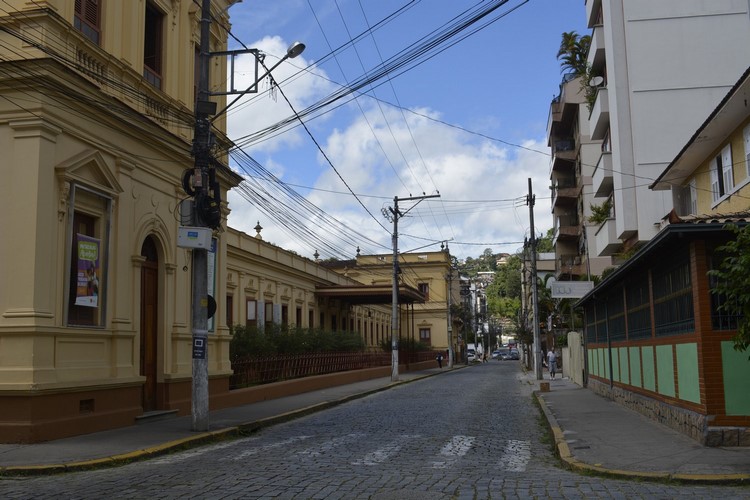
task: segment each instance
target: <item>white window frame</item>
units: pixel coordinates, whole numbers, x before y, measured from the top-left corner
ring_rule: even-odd
[[[750,179],[750,124],[744,128],[743,132],[744,142],[744,149],[746,172],[746,176]]]
[[[724,190],[724,195],[729,194],[734,188],[733,161],[732,163],[731,145],[727,144],[721,151],[722,167]]]

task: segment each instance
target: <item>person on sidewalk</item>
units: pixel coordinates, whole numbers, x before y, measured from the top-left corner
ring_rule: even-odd
[[[438,354],[438,355],[436,358],[436,359],[438,363],[439,368],[442,369],[442,364],[443,358],[442,354]]]
[[[554,349],[550,349],[547,354],[547,360],[549,369],[550,377],[553,381],[555,379],[556,369],[557,368],[556,355]]]

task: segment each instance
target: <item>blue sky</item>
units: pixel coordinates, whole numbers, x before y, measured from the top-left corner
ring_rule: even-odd
[[[443,29],[461,14],[491,6],[493,2],[454,0],[245,0],[230,9],[232,34],[248,47],[262,49],[268,67],[276,63],[295,39],[307,45],[302,56],[283,62],[272,74],[281,87],[271,94],[268,79],[260,83],[259,92],[233,104],[227,116],[229,136],[260,165],[324,213],[299,212],[272,183],[244,167],[254,188],[243,196],[231,193],[229,225],[253,235],[256,222],[262,224],[264,239],[310,258],[317,249],[321,257],[352,258],[358,245],[363,253],[390,253],[393,224],[381,213],[394,205],[393,200],[440,193],[440,197],[417,204],[401,201],[398,208],[409,212],[399,219],[399,251],[438,250],[443,240],[457,257],[477,256],[489,247],[495,252],[516,252],[529,234],[529,213],[525,201],[530,177],[536,197],[535,222],[538,235],[552,226],[549,195],[549,150],[545,141],[550,102],[558,93],[562,74],[556,56],[564,30],[586,34],[584,0],[511,0],[482,19],[490,24],[480,21],[449,36],[432,51],[389,72],[377,72],[405,50],[424,48],[427,41],[436,41],[435,30]],[[293,107],[298,113],[374,73],[373,82],[302,119],[307,131],[294,118]],[[238,89],[246,87],[255,79],[249,56],[239,61],[234,71]],[[267,127],[291,117],[294,127],[283,127],[270,134]],[[320,222],[330,217],[340,222],[340,226]],[[229,48],[241,47],[234,40]]]

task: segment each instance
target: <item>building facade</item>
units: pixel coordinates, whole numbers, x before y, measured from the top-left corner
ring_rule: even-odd
[[[553,233],[553,244],[555,251],[555,277],[559,280],[571,280],[588,279],[592,275],[601,275],[604,270],[612,265],[612,258],[591,253],[589,242],[595,240],[598,224],[589,220],[592,214],[591,206],[596,203],[593,187],[593,178],[599,162],[607,163],[611,171],[611,153],[602,150],[603,142],[599,140],[592,140],[589,128],[589,111],[583,85],[587,84],[580,75],[567,74],[560,86],[560,93],[551,104],[548,125],[548,144],[552,152],[550,176],[552,195]]]
[[[182,201],[187,198],[182,179],[194,166],[191,150],[195,123],[196,75],[202,8],[192,0],[95,1],[91,0],[7,0],[0,16],[0,97],[0,142],[4,156],[0,169],[7,181],[0,188],[8,209],[0,212],[0,224],[6,235],[0,243],[0,442],[35,442],[134,424],[137,417],[160,411],[190,412],[192,368],[191,291],[191,250],[178,246]],[[209,292],[219,304],[209,326],[208,365],[211,408],[231,404],[228,386],[232,372],[229,356],[230,327],[239,324],[274,322],[354,331],[364,312],[345,297],[320,296],[321,289],[359,285],[355,281],[260,240],[226,228],[227,204],[221,203],[221,225],[214,233],[209,259]],[[227,10],[235,1],[211,1],[210,52],[226,51]],[[218,162],[214,195],[226,201],[226,191],[242,182],[240,177]],[[375,304],[362,327],[384,331],[390,323],[390,309]],[[224,58],[211,57],[208,86],[221,88],[228,68]],[[228,144],[224,136],[224,116],[213,121],[219,150]],[[227,98],[213,97],[220,110]]]
[[[460,303],[460,281],[457,273],[451,269],[451,258],[448,250],[435,252],[405,253],[399,254],[399,288],[416,291],[421,296],[406,303],[400,299],[399,337],[403,339],[409,339],[420,342],[437,350],[447,350],[452,346],[455,353],[457,346],[457,337],[451,334],[453,330],[450,319],[450,305]],[[393,286],[393,255],[357,255],[355,260],[327,263],[326,266],[366,286],[383,286],[389,289]],[[382,331],[371,332],[367,344],[374,347],[391,341],[391,329]],[[390,297],[386,297],[387,303],[391,303]]]
[[[581,301],[586,317],[585,333],[587,348],[590,387],[690,436],[704,444],[715,446],[746,446],[750,444],[750,395],[746,389],[750,368],[747,353],[734,350],[734,340],[740,318],[720,308],[722,297],[712,292],[715,281],[708,272],[719,268],[722,256],[717,249],[735,236],[724,225],[730,222],[744,227],[750,219],[750,113],[746,105],[746,95],[750,88],[749,68],[705,120],[651,187],[670,194],[676,208],[664,218],[658,235]]]
[[[672,200],[668,192],[648,190],[649,183],[661,173],[700,124],[731,87],[750,62],[750,54],[744,49],[750,42],[750,16],[748,3],[742,0],[646,2],[617,0],[586,0],[587,25],[592,29],[588,63],[593,77],[589,83],[598,86],[589,117],[590,140],[602,142],[601,155],[593,175],[593,189],[599,206],[610,207],[609,217],[600,224],[590,245],[589,254],[603,256],[621,254],[650,240],[658,231],[661,217],[672,209]]]

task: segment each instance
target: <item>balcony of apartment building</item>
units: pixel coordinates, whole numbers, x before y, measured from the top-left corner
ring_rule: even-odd
[[[555,217],[555,223],[553,239],[553,245],[565,242],[576,242],[580,238],[582,229],[580,223],[580,219],[576,213],[564,213]]]
[[[595,100],[589,116],[589,121],[592,140],[603,140],[607,134],[609,127],[609,106],[608,91],[605,86],[600,86],[597,91]]]
[[[582,187],[576,180],[575,176],[572,175],[553,179],[552,192],[552,206],[553,210],[559,207],[567,207],[571,205],[575,206],[577,202],[578,198],[581,194]]]
[[[557,264],[555,276],[558,280],[562,278],[573,279],[586,274],[585,266],[581,255],[573,254],[565,254],[558,256],[556,264]]]
[[[572,138],[567,138],[551,141],[552,151],[552,172],[573,172],[575,167],[576,157],[576,140]]]
[[[602,257],[615,255],[619,252],[622,246],[620,241],[617,236],[616,226],[616,222],[614,218],[607,218],[599,227],[596,232],[595,241],[597,255]]]
[[[587,26],[592,27],[598,24],[601,24],[602,10],[602,0],[585,0]]]
[[[613,192],[613,172],[612,155],[611,151],[602,151],[601,155],[595,168],[592,179],[594,195],[596,197],[607,197]]]
[[[605,64],[605,54],[604,31],[603,27],[599,21],[593,27],[591,35],[591,43],[587,57],[587,64],[592,68],[604,68]]]

